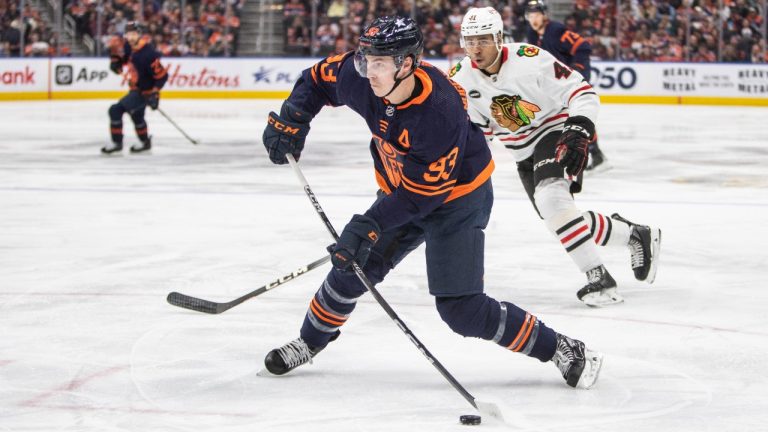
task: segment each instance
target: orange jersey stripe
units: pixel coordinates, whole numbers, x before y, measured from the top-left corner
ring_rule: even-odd
[[[417,183],[409,179],[404,175],[402,177],[403,181],[416,188],[420,188],[429,191],[437,191],[445,188],[451,186],[456,183],[456,180],[452,180],[445,182],[440,185],[436,186],[431,186]]]
[[[386,193],[384,194],[390,195],[392,192],[383,176],[377,171],[375,171],[376,181],[380,189]]]
[[[585,42],[585,40],[584,38],[580,38],[573,46],[571,49],[570,54],[573,55],[574,55],[578,47]]]
[[[318,82],[316,72],[317,64],[310,69],[311,73],[311,76],[315,84],[319,83]]]
[[[495,168],[494,161],[491,159],[489,163],[486,167],[471,183],[455,186],[445,201],[448,202],[470,193],[485,183],[491,176]]]
[[[421,195],[428,196],[434,196],[444,194],[450,192],[456,180],[452,181],[450,185],[446,185],[444,189],[433,191],[427,191],[423,189],[418,188],[410,184],[403,175],[401,185],[407,190]]]
[[[396,108],[399,110],[407,108],[412,105],[417,105],[423,103],[426,99],[432,92],[433,84],[428,74],[424,70],[420,69],[416,69],[414,76],[421,81],[423,86],[423,90],[421,94],[407,103]]]

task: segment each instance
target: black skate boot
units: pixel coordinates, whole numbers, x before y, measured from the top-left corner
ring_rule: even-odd
[[[122,143],[121,143],[112,142],[101,148],[101,153],[105,155],[109,155],[115,153],[121,152],[123,147]]]
[[[588,283],[577,292],[577,297],[588,306],[599,307],[607,305],[620,303],[624,301],[622,296],[617,293],[617,285],[615,281],[602,264],[586,272]]]
[[[587,171],[591,171],[598,172],[607,171],[610,167],[605,156],[600,149],[596,144],[589,146],[589,158],[587,166],[585,169]]]
[[[597,380],[603,363],[603,355],[598,352],[592,351],[586,348],[584,343],[578,340],[573,339],[558,333],[556,351],[552,360],[558,368],[569,386],[587,389],[591,388]]]
[[[142,140],[138,143],[130,147],[130,152],[133,153],[138,153],[145,152],[151,149],[151,137],[147,137],[146,139]]]
[[[661,239],[661,231],[657,228],[651,228],[648,226],[635,224],[622,217],[615,212],[610,218],[621,221],[630,225],[630,240],[628,245],[631,255],[631,265],[636,279],[640,281],[645,281],[650,284],[655,280]]]
[[[315,348],[310,346],[300,337],[279,348],[274,349],[269,352],[265,358],[265,367],[272,375],[283,375],[300,366],[307,363],[312,363],[312,358],[326,347]],[[337,332],[330,340],[329,342],[336,340],[341,332]]]

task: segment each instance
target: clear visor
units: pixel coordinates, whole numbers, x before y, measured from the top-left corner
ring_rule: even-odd
[[[533,10],[529,11],[525,11],[524,16],[524,17],[526,20],[530,19],[530,17],[536,14],[543,16],[545,14],[541,11],[537,10]]]
[[[366,79],[370,74],[375,75],[384,75],[382,74],[394,75],[397,71],[399,67],[395,62],[395,58],[388,56],[383,56],[365,55],[359,50],[355,53],[354,60],[355,66],[358,74]]]
[[[485,48],[493,46],[498,46],[498,42],[496,37],[489,38],[485,35],[480,36],[461,36],[461,46],[464,48],[477,48],[475,47]]]

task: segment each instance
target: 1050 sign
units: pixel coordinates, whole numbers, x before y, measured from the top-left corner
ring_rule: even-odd
[[[592,84],[603,89],[612,89],[617,85],[623,89],[629,89],[635,86],[637,79],[637,73],[632,67],[620,67],[617,72],[617,68],[613,66],[606,66],[601,70],[591,66]]]

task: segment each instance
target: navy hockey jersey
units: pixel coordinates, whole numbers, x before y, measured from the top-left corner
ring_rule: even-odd
[[[364,118],[372,135],[370,149],[373,159],[377,183],[386,196],[374,204],[365,214],[377,220],[384,231],[427,215],[444,203],[469,193],[488,181],[494,168],[492,157],[482,132],[468,119],[465,91],[434,66],[424,63],[414,72],[420,92],[398,105],[376,96],[371,89],[368,80],[360,76],[354,66],[352,52],[324,59],[303,72],[288,100],[300,108],[314,115],[325,105],[339,106],[346,105]]]
[[[561,62],[580,72],[589,83],[590,79],[590,64],[591,46],[588,41],[576,33],[566,29],[562,23],[553,21],[549,21],[545,28],[544,34],[542,37],[529,26],[527,34],[528,43],[539,46],[554,56]]]
[[[122,44],[122,47],[118,45],[111,55],[111,61],[120,65],[128,65],[128,78],[130,89],[145,92],[161,89],[164,85],[168,78],[167,71],[160,62],[160,53],[153,46],[150,42],[150,36],[142,36],[134,49],[127,41]]]

